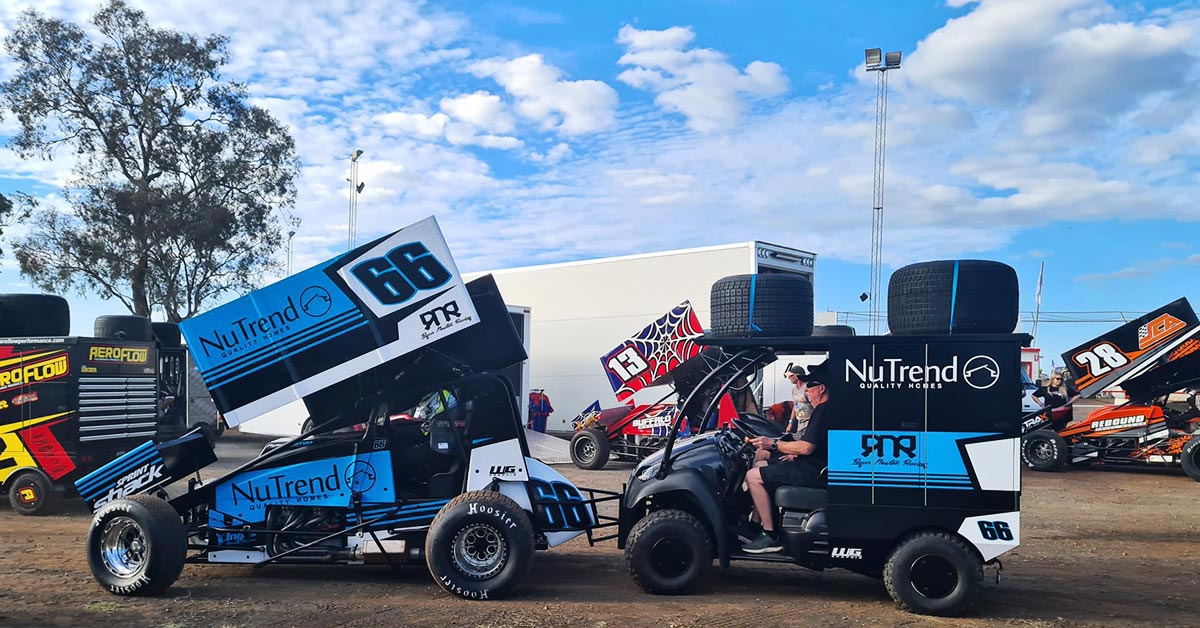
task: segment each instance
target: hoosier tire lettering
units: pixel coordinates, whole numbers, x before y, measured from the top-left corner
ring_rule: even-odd
[[[426,561],[434,580],[447,592],[465,599],[480,600],[503,598],[517,586],[529,569],[535,548],[534,529],[527,512],[511,499],[495,491],[482,490],[461,494],[445,505],[432,522],[425,543]]]

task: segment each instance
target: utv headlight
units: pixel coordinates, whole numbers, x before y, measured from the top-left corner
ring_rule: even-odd
[[[656,463],[647,466],[639,470],[636,475],[637,479],[641,481],[648,481],[657,473],[660,467],[660,463]]]

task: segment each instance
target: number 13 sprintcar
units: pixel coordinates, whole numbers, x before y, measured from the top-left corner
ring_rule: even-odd
[[[268,412],[300,412],[312,418],[316,427],[212,481],[188,480],[186,490],[171,498],[164,489],[216,460],[212,449],[197,431],[160,446],[149,442],[79,480],[76,487],[96,512],[87,539],[87,556],[95,579],[119,596],[163,591],[177,579],[185,563],[320,564],[404,563],[423,560],[442,589],[468,599],[500,598],[518,585],[536,550],[559,545],[596,525],[595,505],[560,474],[529,456],[513,386],[494,372],[525,359],[525,352],[493,280],[488,276],[463,285],[435,222],[431,218],[183,323],[183,329],[214,399],[232,426]],[[437,408],[433,415],[414,420],[412,409],[421,405]]]

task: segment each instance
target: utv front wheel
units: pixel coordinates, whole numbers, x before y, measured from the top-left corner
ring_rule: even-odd
[[[1067,454],[1067,447],[1065,441],[1056,433],[1047,429],[1041,429],[1030,433],[1023,437],[1021,447],[1022,460],[1029,468],[1039,471],[1051,471],[1060,468],[1066,460]]]
[[[955,616],[965,611],[975,600],[983,586],[983,572],[981,560],[960,538],[945,532],[924,532],[912,536],[901,542],[892,553],[884,567],[884,583],[889,594],[898,605],[911,612],[928,615]]]
[[[607,463],[610,453],[610,444],[604,431],[590,428],[578,431],[572,438],[570,445],[570,455],[573,463],[579,468],[587,470],[595,470],[603,468]]]
[[[427,564],[433,577],[445,591],[464,598],[477,600],[505,597],[520,583],[530,566],[535,546],[533,525],[525,511],[512,500],[498,492],[485,490],[465,493],[451,500],[436,516],[427,535],[425,551]]]
[[[1181,460],[1183,469],[1188,476],[1195,481],[1200,482],[1200,436],[1193,436],[1185,445],[1181,453]]]
[[[94,577],[105,588],[116,595],[148,595],[163,591],[176,581],[183,569],[187,549],[186,529],[179,515],[165,500],[149,495],[135,495],[130,497],[113,501],[97,512],[92,521],[87,540],[87,552],[88,562]]]
[[[698,579],[711,564],[714,554],[712,541],[706,527],[694,516],[684,511],[669,509],[652,512],[638,522],[631,531],[625,553],[626,563],[634,581],[647,593],[672,595],[689,593]]]
[[[28,470],[15,475],[9,482],[9,501],[14,511],[20,515],[33,516],[48,514],[54,506],[56,497],[49,479],[40,470]]]

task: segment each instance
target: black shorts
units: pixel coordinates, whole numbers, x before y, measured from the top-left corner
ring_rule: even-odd
[[[798,459],[785,461],[773,457],[766,466],[760,467],[760,474],[766,489],[771,493],[780,486],[799,486],[817,488],[825,488],[825,483],[820,474],[820,470],[807,461]]]

